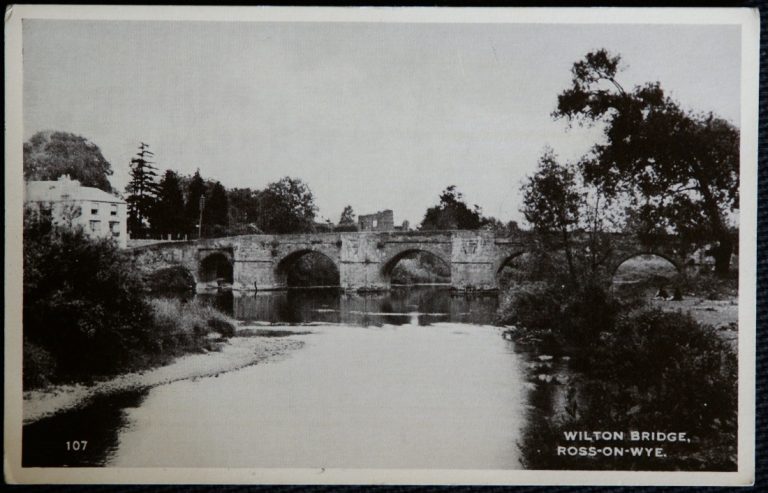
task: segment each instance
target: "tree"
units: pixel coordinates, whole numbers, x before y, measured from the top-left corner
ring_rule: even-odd
[[[126,188],[127,195],[126,199],[128,211],[128,229],[130,233],[135,235],[146,231],[155,203],[158,190],[157,180],[157,169],[149,159],[155,154],[148,150],[149,146],[142,142],[139,147],[139,151],[130,164],[130,180]]]
[[[179,177],[177,173],[167,169],[159,185],[156,203],[153,209],[151,222],[153,231],[162,235],[169,234],[177,235],[182,234],[186,231],[186,217],[184,212],[185,206],[183,194]]]
[[[732,231],[728,221],[729,215],[739,208],[739,131],[731,123],[712,114],[701,114],[682,109],[678,103],[666,96],[659,83],[655,81],[626,91],[618,81],[621,57],[611,55],[605,49],[588,54],[572,68],[572,86],[560,94],[554,117],[589,125],[600,123],[604,125],[605,141],[595,145],[581,163],[586,181],[597,185],[609,198],[623,195],[640,215],[651,218],[665,230],[676,233],[692,242],[715,241],[718,246],[711,251],[719,275],[727,274],[733,249]]]
[[[346,205],[341,214],[339,222],[339,226],[353,226],[356,224],[355,215],[351,205]]]
[[[248,234],[261,232],[256,224],[259,214],[258,193],[250,188],[235,188],[227,191],[227,196],[229,207],[229,225],[230,234]]]
[[[108,178],[113,172],[110,164],[103,156],[101,151],[96,145],[85,138],[71,133],[46,131],[36,133],[23,145],[23,157],[24,179],[29,180],[55,180],[64,175],[80,182],[83,186],[99,188],[109,193],[114,192]]]
[[[50,215],[42,215],[31,209],[26,209],[24,219],[24,277],[23,281],[24,385],[40,385],[52,380],[87,379],[121,370],[137,355],[148,352],[157,341],[157,334],[151,323],[151,316],[138,270],[130,258],[110,239],[90,239],[82,227],[73,228],[54,224]]]
[[[221,236],[225,234],[229,224],[229,217],[227,193],[221,182],[216,181],[209,191],[203,212],[203,228],[204,236],[210,237],[217,236]]]
[[[552,239],[563,247],[571,280],[575,282],[577,277],[572,248],[572,234],[577,228],[579,224],[582,197],[576,189],[576,174],[573,169],[560,165],[551,150],[547,150],[540,160],[537,171],[522,187],[523,197],[523,207],[521,211],[536,233],[543,237],[548,244]]]
[[[187,190],[187,194],[185,215],[187,219],[187,225],[190,234],[199,234],[198,226],[200,222],[200,206],[201,198],[205,196],[206,187],[198,168],[189,183]]]
[[[310,232],[313,228],[315,215],[317,208],[314,202],[314,196],[308,186],[299,179],[285,177],[280,180],[270,184],[259,195],[259,228],[263,231],[269,233],[283,233]]]
[[[456,229],[473,230],[480,229],[485,223],[480,207],[475,204],[472,210],[463,200],[463,195],[457,191],[455,185],[450,185],[440,194],[440,203],[428,209],[422,222],[419,229],[424,230],[451,230]]]

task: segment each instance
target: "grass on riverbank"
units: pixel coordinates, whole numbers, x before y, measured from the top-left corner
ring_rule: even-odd
[[[184,301],[173,298],[157,298],[150,300],[153,324],[156,331],[155,345],[158,352],[162,354],[173,355],[192,351],[209,350],[214,349],[211,336],[217,334],[222,337],[230,337],[234,335],[236,322],[232,319],[214,308],[197,300]]]
[[[44,387],[50,384],[84,382],[92,381],[107,376],[130,371],[144,370],[166,364],[178,356],[189,353],[217,350],[222,338],[230,337],[235,334],[236,321],[212,307],[196,300],[186,301],[170,298],[150,298],[145,301],[149,315],[146,319],[149,326],[143,332],[150,335],[147,342],[140,347],[126,348],[126,354],[120,360],[120,364],[106,371],[89,374],[86,379],[81,375],[68,375],[57,372],[57,359],[54,351],[28,340],[24,341],[23,368],[25,390]]]

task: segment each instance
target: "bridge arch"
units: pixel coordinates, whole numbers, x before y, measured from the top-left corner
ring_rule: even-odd
[[[408,257],[418,255],[416,254],[425,253],[434,258],[446,266],[449,273],[451,269],[451,261],[440,251],[432,248],[416,247],[408,247],[391,254],[381,262],[381,266],[380,273],[384,281],[389,284],[392,280],[393,271],[400,261]]]
[[[526,258],[531,255],[531,252],[524,250],[516,250],[518,251],[509,252],[500,256],[494,266],[494,273],[496,284],[500,288],[509,286],[514,283],[516,278],[515,276],[519,274],[518,267],[520,262],[524,262]],[[514,269],[514,271],[510,271],[507,267]]]
[[[652,251],[640,251],[619,256],[609,267],[607,281],[612,291],[621,295],[650,296],[654,293],[667,297],[674,292],[678,292],[685,280],[684,262],[678,257],[664,252]]]
[[[683,274],[685,269],[684,261],[676,255],[661,251],[647,250],[635,251],[637,252],[628,253],[618,256],[614,262],[610,265],[609,269],[610,279],[613,279],[622,265],[631,260],[644,256],[660,258],[666,261],[674,267],[678,274]]]
[[[521,250],[505,254],[499,257],[494,267],[494,271],[497,277],[501,274],[505,267],[509,266],[515,261],[520,260],[520,258],[530,253],[525,250]]]
[[[202,254],[199,262],[197,279],[198,283],[220,283],[222,282],[230,284],[233,282],[233,261],[232,256],[222,251],[207,252]]]
[[[315,286],[321,285],[326,286],[340,286],[340,270],[338,261],[331,256],[321,251],[310,248],[302,248],[291,252],[280,257],[275,263],[275,277],[278,285],[288,287]],[[309,266],[327,271],[322,275],[318,274],[318,278],[321,282],[316,283],[311,280],[308,280],[294,270],[299,262],[299,261],[308,257],[315,257],[315,262],[319,265]]]

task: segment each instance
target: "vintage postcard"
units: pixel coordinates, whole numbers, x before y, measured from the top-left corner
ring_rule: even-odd
[[[757,114],[759,17],[756,9],[239,8],[19,6],[6,9],[5,479],[12,483],[222,483],[750,485],[754,479]]]

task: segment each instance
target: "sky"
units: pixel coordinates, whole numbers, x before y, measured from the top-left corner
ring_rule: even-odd
[[[157,167],[191,175],[198,168],[203,176],[221,181],[224,186],[260,188],[286,175],[301,178],[313,190],[320,217],[336,222],[347,203],[359,215],[392,208],[397,225],[405,219],[417,225],[445,187],[455,185],[469,203],[481,206],[485,214],[522,223],[520,187],[548,145],[564,161],[579,159],[600,137],[599,129],[573,128],[551,116],[559,93],[571,85],[570,67],[592,49],[606,48],[622,57],[621,83],[625,88],[655,80],[685,108],[716,113],[739,126],[740,34],[739,26],[697,25],[432,24],[376,23],[327,23],[23,20],[24,140],[42,130],[60,130],[82,135],[98,145],[115,172],[110,181],[120,191],[127,184],[129,163],[141,141],[151,144]]]

